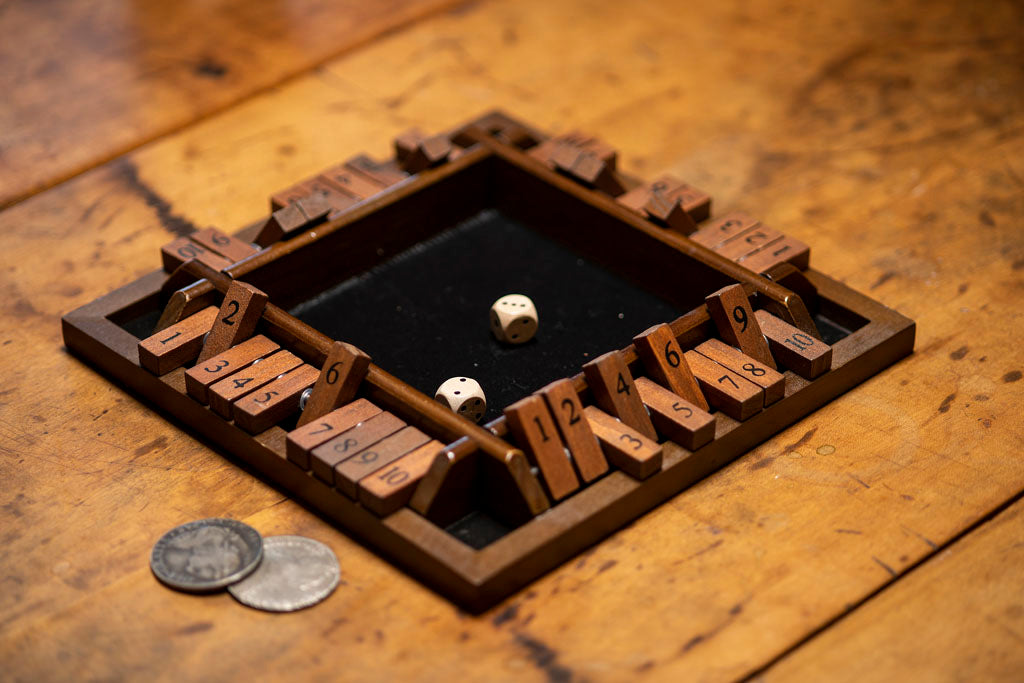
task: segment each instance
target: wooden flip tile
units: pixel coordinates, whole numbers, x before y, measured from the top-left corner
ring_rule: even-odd
[[[743,212],[733,211],[709,222],[690,235],[690,239],[710,248],[714,249],[728,240],[746,231],[759,225],[759,221]]]
[[[396,158],[400,164],[415,152],[417,146],[428,137],[422,130],[417,127],[413,127],[397,135],[394,139],[393,144]]]
[[[215,228],[210,227],[193,233],[188,237],[193,241],[233,263],[240,261],[259,251],[258,247],[253,244],[226,234]]]
[[[309,459],[311,471],[321,480],[333,486],[334,480],[334,466],[356,453],[405,427],[406,423],[391,413],[384,411],[363,421],[312,450]]]
[[[436,135],[421,140],[417,143],[410,153],[400,160],[401,168],[408,173],[418,173],[431,167],[436,166],[446,161],[454,150],[450,140],[445,135]],[[396,151],[398,146],[396,140]]]
[[[348,193],[360,199],[365,199],[371,197],[387,187],[384,184],[365,175],[351,170],[343,163],[327,170],[318,177],[333,184]]]
[[[661,469],[663,457],[662,447],[654,440],[650,439],[594,406],[587,406],[584,410],[584,414],[608,459],[614,466],[637,479],[645,479]]]
[[[561,142],[556,145],[549,158],[552,166],[557,170],[589,186],[613,196],[619,196],[625,192],[625,188],[611,166],[601,159],[597,155],[565,142]]]
[[[617,151],[608,144],[593,136],[575,131],[548,139],[533,147],[528,153],[532,157],[553,168],[556,166],[554,158],[569,148],[594,155],[606,164],[611,171],[617,170]]]
[[[385,187],[389,187],[410,177],[398,168],[383,162],[378,162],[365,155],[358,155],[342,164],[354,173],[359,174],[371,181],[379,183]]]
[[[608,463],[587,422],[583,417],[583,407],[570,379],[560,379],[542,388],[537,392],[544,398],[581,477],[584,481],[589,483],[607,472]]]
[[[216,253],[187,237],[181,237],[161,247],[161,256],[162,266],[165,272],[170,273],[177,269],[187,261],[194,258],[219,271],[231,265],[231,261]]]
[[[175,369],[196,358],[202,347],[204,337],[212,325],[219,310],[212,306],[182,320],[139,342],[138,347],[140,365],[153,374],[162,375]]]
[[[778,369],[772,356],[742,285],[734,284],[723,288],[704,298],[709,312],[722,339],[728,343],[739,348],[742,352],[773,369]]]
[[[619,351],[611,351],[584,365],[583,368],[587,381],[596,403],[605,411],[617,417],[631,427],[650,439],[658,438],[649,416],[635,389],[633,378]]]
[[[504,413],[509,430],[534,464],[539,468],[544,482],[552,498],[556,500],[561,499],[579,488],[579,481],[568,457],[553,418],[543,398],[538,395],[531,395],[505,408]]]
[[[338,341],[331,346],[312,392],[298,423],[299,428],[317,419],[351,400],[365,376],[371,360],[369,356],[354,346]]]
[[[607,143],[596,137],[580,131],[572,131],[572,132],[560,135],[556,139],[559,141],[570,143],[595,156],[605,163],[612,171],[616,170],[617,164],[617,153],[616,149]]]
[[[639,213],[646,215],[645,206],[650,199],[653,192],[660,192],[669,200],[679,200],[683,208],[694,221],[698,222],[707,218],[710,214],[711,199],[708,194],[670,175],[664,175],[648,185],[641,185],[616,198],[623,205]]]
[[[662,323],[654,326],[633,338],[633,342],[648,374],[671,391],[705,411],[709,409],[706,399],[701,392],[698,384],[669,325]]]
[[[319,373],[316,368],[304,364],[235,402],[232,411],[235,423],[250,434],[256,434],[262,432],[293,414],[299,411],[299,397],[303,391],[313,385]]]
[[[714,248],[714,250],[723,256],[732,260],[737,261],[744,257],[753,253],[765,246],[784,237],[782,233],[759,222],[758,224],[742,232]]]
[[[708,443],[714,438],[716,418],[711,414],[649,379],[640,377],[636,379],[636,386],[642,401],[649,409],[652,421],[660,434],[674,442],[692,451]]]
[[[356,198],[332,190],[334,197],[330,198],[317,194],[292,200],[288,205],[274,211],[262,227],[254,240],[256,244],[264,247],[298,234],[336,215],[357,202]]]
[[[782,263],[789,263],[802,270],[809,268],[810,247],[794,237],[784,236],[767,245],[741,259],[739,263],[750,270],[760,273],[770,269]]]
[[[764,310],[757,310],[755,315],[772,352],[784,366],[806,379],[813,379],[830,370],[832,362],[832,348],[824,342],[814,338],[795,327]]]
[[[261,290],[241,281],[232,281],[225,295],[217,316],[205,340],[197,362],[202,363],[240,343],[251,336],[263,312],[269,297]]]
[[[643,209],[647,216],[652,220],[684,235],[690,235],[698,229],[697,223],[683,207],[682,203],[679,198],[671,199],[663,192],[658,189],[650,193],[648,201],[644,205]]]
[[[208,397],[210,408],[217,414],[226,419],[232,419],[232,404],[241,397],[260,388],[301,364],[301,360],[289,351],[281,350],[236,372],[232,375],[212,384],[208,389]]]
[[[695,347],[696,351],[759,386],[764,390],[764,403],[765,407],[783,398],[785,394],[785,375],[765,365],[717,339],[709,339]]]
[[[703,355],[691,350],[684,353],[691,368],[710,404],[734,419],[741,421],[745,420],[762,410],[764,406],[763,389]]]
[[[248,340],[188,369],[185,374],[185,383],[187,394],[205,405],[208,401],[208,387],[214,383],[249,365],[255,361],[263,358],[278,350],[279,346],[263,335],[256,335]]]
[[[376,443],[353,454],[334,466],[334,486],[349,497],[355,499],[358,494],[358,481],[427,443],[431,438],[415,427],[407,426],[393,434],[382,439]]]
[[[445,446],[438,441],[431,440],[360,480],[358,487],[358,499],[361,504],[379,516],[386,516],[406,505],[410,500],[416,487],[432,465],[434,458]]]
[[[345,431],[383,412],[380,408],[365,399],[360,398],[288,433],[286,440],[286,453],[287,459],[305,469],[309,469],[310,451]]]
[[[329,205],[333,211],[342,211],[355,204],[358,199],[347,193],[343,192],[331,183],[326,182],[319,177],[313,177],[275,194],[270,199],[272,212],[276,212],[295,202],[314,197],[319,197]]]

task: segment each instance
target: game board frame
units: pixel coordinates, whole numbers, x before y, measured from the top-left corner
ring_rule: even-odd
[[[125,328],[125,322],[166,306],[168,274],[157,270],[64,316],[62,332],[68,349],[187,428],[216,444],[231,457],[469,611],[482,611],[726,464],[824,404],[913,351],[915,322],[811,268],[802,275],[817,292],[812,312],[832,319],[857,320],[856,330],[833,344],[833,369],[812,381],[787,371],[785,397],[742,423],[719,413],[715,439],[693,453],[666,440],[662,470],[641,482],[618,470],[552,505],[517,448],[506,440],[502,418],[482,429],[441,413],[439,405],[380,369],[368,377],[364,395],[450,444],[420,486],[411,506],[380,518],[285,458],[285,430],[276,426],[254,437],[186,395],[182,368],[158,377],[139,366],[138,337]],[[657,259],[669,260],[668,251],[687,261],[677,286],[697,288],[702,295],[740,281],[757,301],[781,315],[799,315],[804,302],[794,292],[626,209],[607,196],[541,164],[516,147],[470,125],[459,130],[471,142],[457,159],[417,174],[312,231],[273,246],[188,288],[183,313],[214,303],[230,279],[242,279],[271,293],[271,298],[287,308],[327,284],[302,282],[315,256],[343,246],[352,257],[347,270],[333,277],[348,277],[432,235],[469,210],[458,202],[483,203],[495,199],[472,169],[490,163],[532,201],[518,210],[534,225],[544,226],[555,238],[572,240],[565,227],[565,213],[583,209],[596,235],[627,234],[646,245],[657,245]],[[480,467],[499,471],[514,529],[478,550],[459,540],[444,528],[465,507],[444,508],[445,480],[461,468],[473,470],[461,481],[473,482]],[[280,312],[275,319],[264,316],[265,333],[312,364],[321,363],[329,339]],[[700,305],[669,324],[685,350],[715,333],[705,306]],[[597,240],[588,257],[615,265],[616,249]],[[644,374],[632,344],[621,351],[634,374]],[[580,373],[572,378],[581,395],[586,397],[586,381]],[[255,223],[237,234],[251,240],[260,226]],[[626,275],[644,278],[644,273],[626,268]],[[386,225],[389,237],[378,238]]]

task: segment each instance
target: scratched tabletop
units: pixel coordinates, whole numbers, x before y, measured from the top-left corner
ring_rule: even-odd
[[[0,5],[0,317],[0,678],[12,680],[185,679],[454,680],[1020,680],[1024,674],[1024,350],[1024,42],[1024,6],[1017,2],[728,0],[702,3],[526,0],[244,1],[201,3],[11,0]],[[711,193],[717,212],[740,208],[811,245],[813,266],[917,321],[915,352],[478,617],[466,614],[68,354],[60,338],[60,316],[158,267],[160,246],[199,227],[231,231],[265,214],[268,195],[358,152],[385,157],[394,135],[412,126],[439,130],[496,107],[554,133],[583,128],[618,148],[623,170],[648,179],[667,171]],[[267,614],[242,607],[225,594],[197,597],[164,589],[148,570],[148,552],[164,529],[211,515],[244,520],[264,534],[301,534],[327,543],[341,560],[342,584],[325,603],[294,614]]]

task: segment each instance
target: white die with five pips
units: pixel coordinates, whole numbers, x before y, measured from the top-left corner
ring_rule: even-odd
[[[537,331],[539,322],[537,310],[532,300],[527,296],[520,294],[508,294],[499,298],[490,308],[490,323],[491,331],[499,341],[514,344],[522,344],[533,338]]]
[[[453,377],[441,384],[435,393],[435,399],[446,405],[455,412],[475,422],[479,421],[483,416],[486,410],[486,398],[480,385],[476,380],[466,377]]]

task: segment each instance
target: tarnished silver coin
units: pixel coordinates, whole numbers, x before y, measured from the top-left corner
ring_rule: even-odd
[[[299,536],[283,535],[264,538],[264,555],[260,566],[245,579],[228,587],[228,591],[240,602],[248,606],[268,611],[283,612],[295,611],[319,603],[331,594],[340,582],[340,570],[336,556],[329,547],[315,540]]]
[[[247,576],[259,565],[263,551],[262,537],[250,526],[232,519],[211,518],[191,522],[178,526],[164,534],[153,547],[150,563],[152,571],[160,581],[173,588],[190,592],[208,592],[222,588]]]

